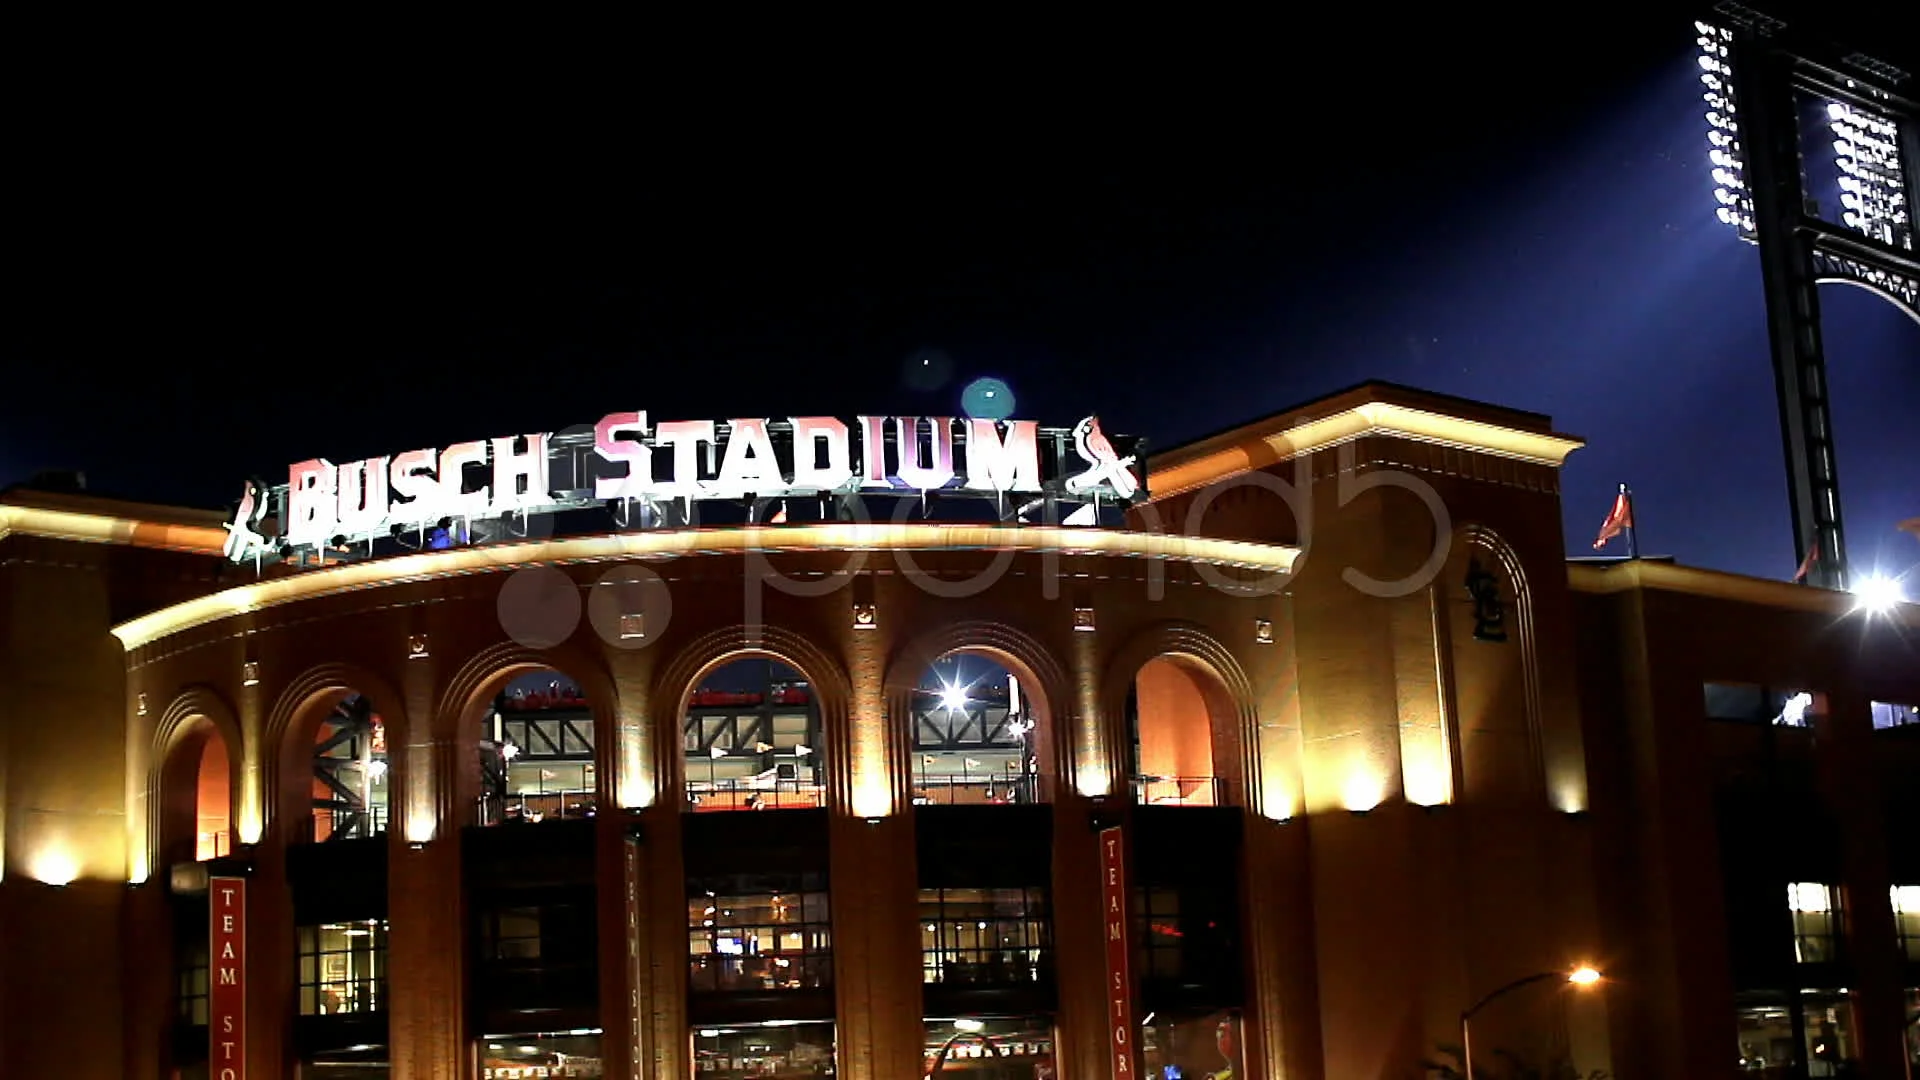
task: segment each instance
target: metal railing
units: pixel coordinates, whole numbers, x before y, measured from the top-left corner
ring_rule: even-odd
[[[711,779],[689,780],[686,785],[687,808],[695,812],[811,808],[826,806],[826,790],[824,785],[808,780],[768,777],[751,777],[739,779]]]
[[[595,815],[595,794],[591,789],[520,793],[507,795],[483,794],[476,801],[476,823],[485,826],[587,818]]]
[[[1220,782],[1216,777],[1142,776],[1128,777],[1134,802],[1141,805],[1222,806]]]
[[[914,805],[985,805],[1028,804],[1042,801],[1039,777],[1035,775],[1008,775],[979,772],[947,774],[935,774],[916,772],[912,779]]]
[[[325,842],[335,840],[368,838],[385,834],[389,820],[389,809],[383,805],[377,805],[364,810],[358,811],[337,807],[315,807],[309,821],[308,842]]]

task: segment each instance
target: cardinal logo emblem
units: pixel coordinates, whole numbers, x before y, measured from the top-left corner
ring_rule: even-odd
[[[1089,467],[1084,471],[1068,478],[1064,483],[1069,492],[1080,493],[1094,489],[1104,483],[1109,485],[1117,496],[1123,499],[1130,498],[1139,490],[1140,485],[1132,470],[1134,456],[1121,457],[1104,434],[1097,416],[1089,416],[1080,421],[1074,428],[1072,433],[1077,453]]]
[[[266,514],[267,500],[260,485],[252,481],[247,481],[242,498],[231,521],[225,525],[228,533],[224,549],[226,556],[233,562],[242,562],[265,545],[265,537],[259,526]]]

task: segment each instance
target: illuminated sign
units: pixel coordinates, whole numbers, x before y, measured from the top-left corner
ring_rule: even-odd
[[[829,416],[650,422],[646,412],[616,412],[587,430],[502,436],[339,464],[316,458],[291,465],[284,489],[249,482],[228,527],[227,556],[235,562],[301,552],[327,552],[406,533],[489,519],[511,519],[600,505],[627,506],[817,497],[954,493],[1029,506],[1040,500],[1091,506],[1129,504],[1145,494],[1136,439],[1115,444],[1092,415],[1070,429],[1041,428],[1035,421],[861,416],[850,423]]]
[[[1106,1007],[1112,1080],[1135,1080],[1135,1034],[1131,958],[1127,909],[1128,900],[1123,833],[1119,826],[1099,830],[1102,917],[1107,1001]]]
[[[209,1017],[208,1030],[209,1044],[208,1075],[211,1080],[246,1080],[245,974],[246,970],[246,880],[238,877],[212,877],[209,881],[210,920],[208,978]]]

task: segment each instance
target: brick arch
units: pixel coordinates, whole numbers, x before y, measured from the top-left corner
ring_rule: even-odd
[[[1123,720],[1127,695],[1140,670],[1156,659],[1168,659],[1193,676],[1218,734],[1223,730],[1234,742],[1224,757],[1216,747],[1214,760],[1230,762],[1232,773],[1218,777],[1226,803],[1259,807],[1258,720],[1251,680],[1236,655],[1206,628],[1192,622],[1168,621],[1142,628],[1109,655],[1099,695],[1112,745],[1110,764],[1117,778],[1126,774],[1128,763],[1124,756],[1127,742]]]
[[[1469,522],[1456,531],[1466,553],[1484,552],[1494,560],[1510,584],[1513,628],[1520,650],[1521,685],[1531,779],[1544,793],[1547,788],[1545,735],[1539,660],[1533,597],[1524,566],[1514,548],[1500,533],[1484,525]],[[1461,733],[1453,738],[1457,788],[1459,783]],[[1453,660],[1449,656],[1449,678]]]
[[[148,868],[157,867],[165,853],[164,828],[168,773],[173,757],[184,743],[201,744],[197,736],[209,730],[221,738],[228,757],[228,829],[237,831],[239,815],[238,811],[244,783],[244,744],[237,711],[216,689],[201,683],[182,688],[161,712],[147,752],[145,836]]]
[[[435,799],[443,819],[449,811],[457,817],[471,809],[470,796],[478,796],[479,768],[474,752],[476,738],[471,722],[494,694],[516,675],[542,669],[560,672],[580,687],[593,717],[595,748],[595,801],[605,805],[611,796],[612,769],[608,756],[614,743],[619,707],[618,692],[603,655],[568,642],[540,650],[506,640],[483,648],[466,657],[443,685],[429,721],[429,738],[434,745]],[[415,745],[428,740],[412,735],[408,741]]]
[[[851,751],[847,722],[852,688],[842,663],[805,636],[777,626],[747,626],[742,624],[711,631],[683,645],[659,671],[654,682],[650,715],[667,730],[656,730],[655,741],[661,752],[655,768],[663,779],[658,790],[684,802],[686,780],[682,726],[687,700],[702,678],[721,665],[740,659],[757,657],[776,660],[802,673],[813,690],[826,740],[830,800],[850,806],[847,759]]]
[[[404,709],[404,699],[387,679],[360,665],[331,661],[310,667],[286,684],[268,714],[265,738],[269,767],[265,781],[264,809],[268,831],[292,823],[294,793],[308,791],[314,731],[325,710],[348,693],[358,693],[371,701],[375,712],[388,721],[390,745],[404,744],[408,721]],[[391,764],[396,767],[396,785],[405,754],[390,754]]]
[[[1073,699],[1066,669],[1040,641],[1017,627],[990,620],[967,620],[942,625],[901,645],[889,659],[884,680],[886,706],[890,718],[911,717],[911,697],[927,669],[940,659],[955,653],[971,653],[989,656],[1009,668],[1037,698],[1038,755],[1045,764],[1041,782],[1052,789],[1071,776],[1070,741],[1058,737],[1064,717],[1070,715]],[[902,777],[911,777],[912,738],[899,739],[901,760],[894,762]]]
[[[620,704],[614,682],[603,655],[568,643],[545,649],[535,649],[509,641],[485,647],[465,659],[443,686],[430,725],[434,738],[457,736],[467,716],[512,676],[539,669],[559,671],[580,686],[594,714],[596,747],[603,738],[611,739],[611,728]]]

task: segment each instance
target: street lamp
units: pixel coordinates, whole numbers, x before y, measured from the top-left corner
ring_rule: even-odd
[[[1584,988],[1592,986],[1601,981],[1601,973],[1590,966],[1583,965],[1568,971],[1553,971],[1534,974],[1515,980],[1488,993],[1460,1015],[1464,1080],[1473,1080],[1473,1071],[1470,1026],[1471,1019],[1489,1004],[1510,992],[1538,982],[1563,979],[1574,986]]]

